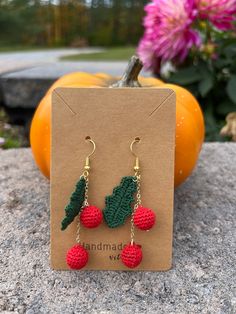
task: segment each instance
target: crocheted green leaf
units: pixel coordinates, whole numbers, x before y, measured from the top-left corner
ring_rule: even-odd
[[[132,214],[132,208],[131,206],[134,201],[134,194],[137,190],[137,184],[132,176],[128,176],[122,178],[120,185],[114,188],[112,195],[106,197],[105,201],[104,218],[107,224],[110,228],[114,228],[124,224],[126,218]]]
[[[65,208],[65,218],[62,220],[61,225],[61,230],[65,230],[69,224],[73,222],[74,218],[78,215],[83,205],[85,196],[85,190],[86,182],[84,178],[82,177],[77,183],[75,189],[70,198],[70,202],[69,203]]]

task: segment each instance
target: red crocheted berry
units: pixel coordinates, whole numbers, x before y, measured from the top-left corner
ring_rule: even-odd
[[[98,226],[99,226],[102,221],[103,215],[102,216],[102,211],[98,208],[94,206],[86,206],[82,211],[80,216],[80,220],[83,225],[88,228],[94,228]]]
[[[142,230],[149,230],[153,227],[155,223],[156,217],[155,213],[151,209],[142,207],[143,206],[139,206],[136,210],[134,214],[134,223],[136,227]]]
[[[134,268],[136,267],[141,263],[142,259],[142,253],[141,246],[134,243],[133,244],[129,243],[131,244],[127,244],[123,249],[121,253],[121,259],[124,265],[130,268]]]
[[[76,269],[77,270],[82,268],[87,264],[88,260],[88,253],[81,244],[76,244],[68,250],[66,257],[66,261],[68,266],[72,269]]]

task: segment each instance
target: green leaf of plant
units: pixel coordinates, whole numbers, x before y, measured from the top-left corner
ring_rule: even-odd
[[[236,75],[232,75],[229,81],[228,82],[226,89],[228,95],[233,102],[236,103]]]
[[[220,139],[219,132],[220,130],[217,124],[217,121],[214,114],[214,105],[209,101],[206,108],[204,112],[204,117],[206,125],[206,137],[207,141],[219,141]]]
[[[214,60],[213,65],[214,63],[214,65],[217,69],[221,69],[228,66],[230,63],[231,62],[227,59],[219,59],[221,58]]]
[[[233,58],[236,57],[236,46],[235,42],[231,44],[226,46],[224,49],[224,51],[225,55],[229,58]]]
[[[224,117],[229,113],[234,111],[236,110],[236,106],[233,102],[228,99],[228,100],[223,101],[218,103],[216,107],[216,110],[217,114],[218,114]]]
[[[199,82],[199,87],[198,85],[200,94],[202,97],[205,97],[208,93],[213,87],[214,83],[213,76],[208,72],[207,76],[205,76],[203,80]]]
[[[106,197],[104,213],[104,218],[107,224],[110,228],[114,228],[124,224],[126,218],[132,214],[132,208],[131,206],[134,201],[134,194],[137,190],[137,184],[132,176],[128,176],[122,178],[120,185],[114,188],[112,195]]]
[[[82,208],[84,202],[85,194],[85,188],[86,182],[84,178],[82,177],[77,183],[75,189],[70,198],[70,202],[69,203],[65,208],[65,218],[62,220],[61,225],[61,230],[65,230],[69,224],[73,222],[74,218],[78,215]]]
[[[202,77],[200,73],[197,68],[198,67],[192,66],[189,67],[180,69],[170,77],[170,80],[171,82],[183,85],[187,85],[200,81]]]

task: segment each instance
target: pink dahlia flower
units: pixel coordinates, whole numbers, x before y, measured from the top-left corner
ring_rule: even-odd
[[[196,6],[199,13],[200,18],[204,19],[208,19],[214,26],[221,30],[229,30],[234,28],[233,24],[236,20],[236,0],[195,0]]]
[[[148,35],[144,35],[139,44],[137,52],[143,63],[145,68],[147,69],[151,69],[155,72],[153,73],[158,73],[160,69],[160,60],[155,54],[155,50],[154,48],[152,39],[147,36]],[[158,64],[156,68],[155,63],[159,63]]]
[[[145,33],[139,44],[138,53],[146,68],[152,68],[154,61],[157,65],[162,61],[174,60],[177,61],[183,61],[187,55],[192,46],[199,46],[201,42],[198,32],[191,28],[197,16],[197,12],[194,0],[154,0],[145,7],[146,15],[144,21]]]

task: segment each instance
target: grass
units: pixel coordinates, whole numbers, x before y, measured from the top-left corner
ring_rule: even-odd
[[[109,48],[102,52],[93,53],[83,54],[74,55],[61,57],[61,60],[66,61],[121,61],[125,60],[126,62],[134,53],[135,55],[135,47],[128,46],[130,47],[123,47]]]

